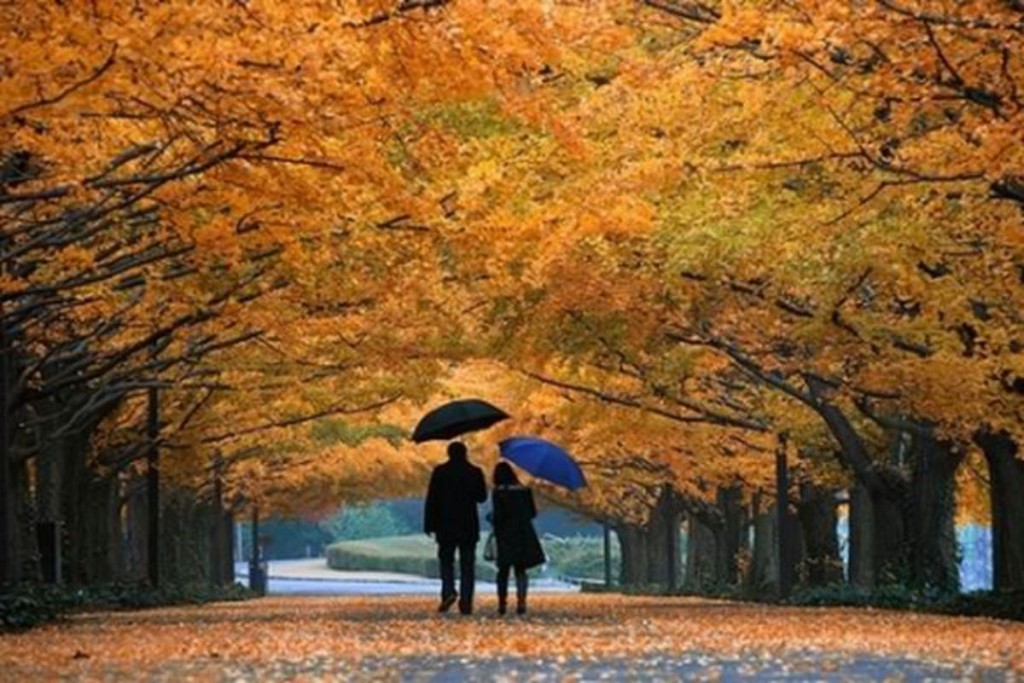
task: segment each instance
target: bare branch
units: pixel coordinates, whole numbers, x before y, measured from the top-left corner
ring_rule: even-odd
[[[114,45],[106,59],[88,76],[82,80],[74,83],[52,96],[42,98],[34,102],[23,104],[9,111],[0,118],[13,118],[30,110],[50,105],[59,102],[76,91],[98,80],[114,63],[118,46]]]

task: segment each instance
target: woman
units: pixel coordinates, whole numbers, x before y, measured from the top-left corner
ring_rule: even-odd
[[[511,466],[505,462],[499,462],[494,469],[491,520],[497,548],[497,586],[499,602],[498,613],[503,616],[507,610],[508,585],[510,570],[514,569],[516,582],[517,614],[526,614],[527,570],[544,563],[546,559],[532,522],[537,513],[531,489],[521,485]]]

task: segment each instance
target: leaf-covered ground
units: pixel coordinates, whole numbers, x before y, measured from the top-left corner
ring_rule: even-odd
[[[1024,680],[1024,624],[872,610],[792,608],[678,599],[583,595],[537,595],[528,618],[495,616],[493,596],[481,598],[475,616],[436,615],[432,599],[417,597],[344,598],[294,597],[133,612],[108,612],[79,615],[64,623],[0,637],[0,679],[15,681],[66,679],[198,681],[355,679],[360,680],[589,680],[634,678],[657,680],[741,680],[753,678],[796,680]]]

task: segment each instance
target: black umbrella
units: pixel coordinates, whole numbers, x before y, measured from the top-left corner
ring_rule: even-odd
[[[470,432],[485,429],[509,417],[507,413],[484,401],[477,399],[465,399],[450,402],[432,410],[423,417],[416,426],[412,438],[417,443],[434,440],[449,440]]]

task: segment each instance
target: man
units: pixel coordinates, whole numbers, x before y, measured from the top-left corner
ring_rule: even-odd
[[[448,461],[433,469],[427,493],[424,516],[424,530],[428,535],[433,534],[438,545],[438,556],[442,583],[440,612],[445,612],[458,600],[461,614],[471,614],[475,579],[475,549],[479,539],[479,522],[477,505],[486,501],[487,493],[483,471],[469,462],[466,445],[454,441],[448,447]],[[460,562],[460,592],[455,592],[454,557],[457,548]]]

